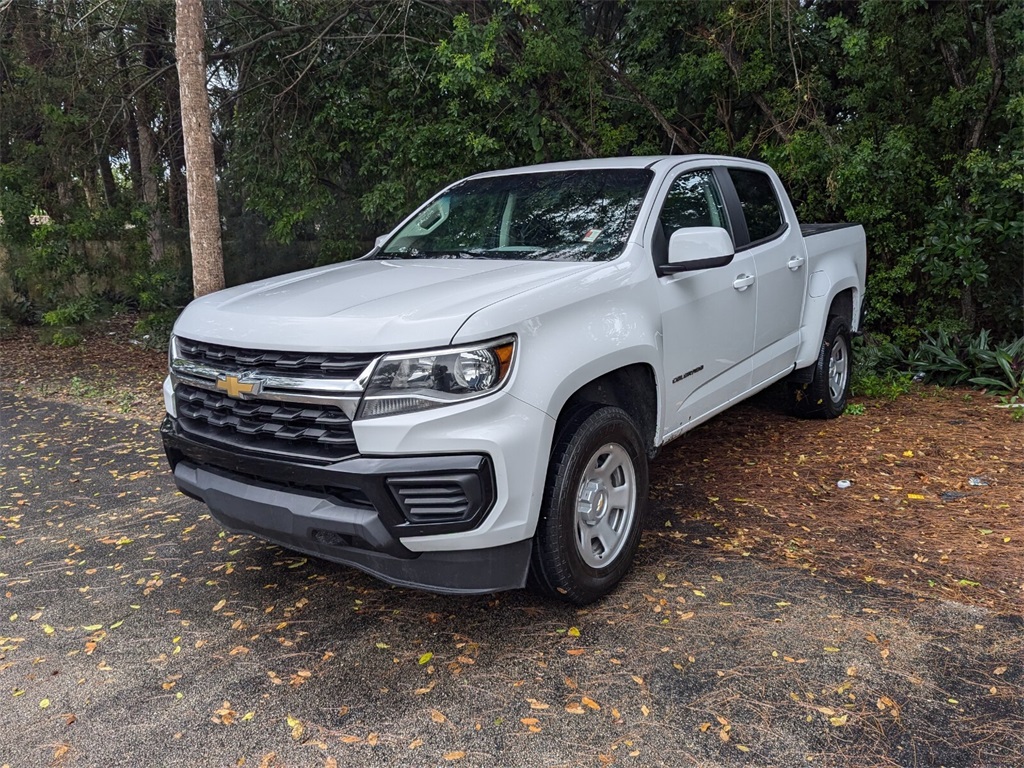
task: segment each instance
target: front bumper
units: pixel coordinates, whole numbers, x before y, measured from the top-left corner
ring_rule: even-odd
[[[448,551],[413,552],[402,543],[418,535],[455,533],[475,529],[493,508],[496,497],[493,466],[484,455],[458,455],[352,458],[329,465],[312,465],[239,454],[195,439],[180,430],[175,420],[168,416],[160,429],[177,486],[186,494],[203,501],[216,519],[229,530],[251,534],[295,550],[359,568],[392,583],[452,593],[485,593],[524,586],[531,548],[530,539],[483,548]],[[442,515],[431,517],[437,510],[438,497],[446,488],[450,496],[440,499]],[[459,498],[454,508],[450,503],[453,494]]]

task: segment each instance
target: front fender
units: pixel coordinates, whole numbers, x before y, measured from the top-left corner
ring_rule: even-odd
[[[624,256],[615,261],[591,267],[575,278],[563,279],[484,308],[469,318],[454,339],[455,343],[496,336],[508,332],[517,333],[520,345],[514,376],[510,384],[511,394],[555,418],[573,393],[600,376],[625,366],[639,363],[652,366],[658,387],[661,367],[660,305],[651,280],[644,279],[644,269],[634,267],[633,259]]]

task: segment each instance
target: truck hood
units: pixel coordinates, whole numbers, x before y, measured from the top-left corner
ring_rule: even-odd
[[[418,349],[449,344],[464,322],[480,309],[542,285],[590,272],[596,265],[587,263],[453,259],[449,260],[362,260],[313,269],[239,286],[205,296],[191,303],[175,323],[175,334],[195,340],[241,347],[295,351],[323,351],[382,352]]]

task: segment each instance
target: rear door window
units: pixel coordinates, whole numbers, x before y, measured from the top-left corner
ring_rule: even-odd
[[[750,243],[754,243],[772,238],[784,229],[785,223],[772,181],[767,174],[754,170],[730,168],[728,172],[735,188],[746,221]]]

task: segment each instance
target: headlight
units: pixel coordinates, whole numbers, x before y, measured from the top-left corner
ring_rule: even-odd
[[[407,413],[444,406],[486,395],[501,388],[509,376],[514,359],[515,337],[509,336],[478,345],[385,356],[376,367],[368,383],[357,418],[369,418]]]

